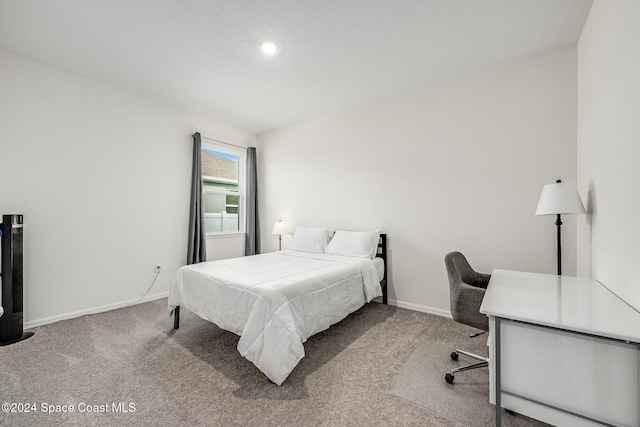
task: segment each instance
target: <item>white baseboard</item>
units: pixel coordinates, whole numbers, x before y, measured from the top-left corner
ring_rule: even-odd
[[[168,297],[168,291],[160,293],[146,296],[141,299],[138,298],[126,301],[100,306],[63,314],[41,319],[31,320],[24,323],[23,328],[25,329],[29,329],[57,322],[59,321],[71,319],[86,315],[100,313],[126,307],[126,306],[133,305],[150,301]]]
[[[450,318],[452,318],[450,311],[436,308],[409,303],[390,299],[388,299],[388,304],[393,305],[398,307],[412,310],[440,316]]]
[[[157,294],[149,295],[139,300],[135,299],[101,306],[63,314],[41,319],[32,320],[24,323],[24,329],[29,329],[65,320],[76,318],[84,315],[95,314],[122,308],[128,306],[168,297],[168,292],[163,292]],[[445,310],[389,299],[388,299],[388,304],[402,308],[449,318],[452,318],[451,312]]]

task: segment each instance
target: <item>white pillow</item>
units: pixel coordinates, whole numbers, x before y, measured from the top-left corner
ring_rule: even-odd
[[[380,234],[380,229],[368,231],[336,231],[333,237],[325,249],[325,254],[373,259],[376,255]]]
[[[315,228],[296,226],[292,240],[289,249],[301,252],[316,253],[323,253],[329,241],[329,230],[324,228]]]

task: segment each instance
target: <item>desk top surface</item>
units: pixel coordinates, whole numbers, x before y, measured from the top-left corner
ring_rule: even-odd
[[[595,280],[566,276],[503,270],[494,270],[479,312],[489,315],[595,335],[640,343],[640,313],[626,303],[601,284]]]

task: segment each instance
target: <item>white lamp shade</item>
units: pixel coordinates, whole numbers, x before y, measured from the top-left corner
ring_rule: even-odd
[[[575,184],[562,182],[558,183],[550,184],[544,186],[539,201],[535,215],[575,214],[582,214],[586,213]]]
[[[274,235],[279,235],[288,234],[288,228],[286,224],[282,221],[277,221],[274,226],[272,233]]]

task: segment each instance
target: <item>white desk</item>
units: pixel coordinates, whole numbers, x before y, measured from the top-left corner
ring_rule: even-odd
[[[489,338],[491,403],[496,404],[496,427],[501,425],[501,407],[556,425],[565,426],[640,426],[640,314],[597,281],[573,277],[500,270],[494,270],[491,277],[480,311],[489,316],[490,332]]]

